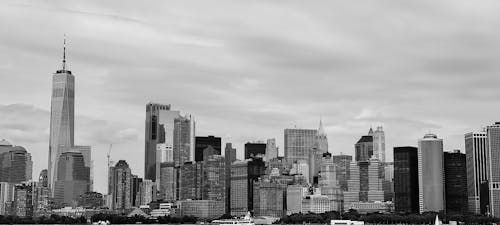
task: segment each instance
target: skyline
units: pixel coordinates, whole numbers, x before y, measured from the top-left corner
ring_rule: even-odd
[[[0,138],[24,147],[33,155],[35,176],[46,167],[49,135],[51,75],[61,67],[63,34],[68,36],[67,62],[76,79],[75,126],[75,143],[84,143],[92,146],[95,172],[105,168],[108,145],[113,144],[112,160],[126,159],[135,174],[143,175],[143,166],[145,106],[149,101],[172,105],[172,109],[193,115],[197,123],[197,136],[215,135],[223,137],[223,144],[231,140],[241,160],[245,141],[275,138],[283,156],[283,129],[295,127],[317,129],[321,117],[328,137],[330,152],[353,154],[355,141],[372,127],[383,125],[386,133],[387,160],[392,162],[392,147],[397,146],[417,146],[417,140],[430,130],[444,140],[444,150],[460,149],[464,153],[464,134],[475,131],[498,120],[492,113],[500,109],[495,98],[500,92],[495,86],[500,79],[496,74],[499,70],[495,36],[493,14],[498,5],[482,8],[480,14],[457,15],[469,9],[477,9],[485,5],[456,4],[454,10],[429,12],[435,19],[440,12],[451,18],[434,21],[425,18],[425,13],[403,16],[406,25],[390,23],[390,16],[367,22],[371,25],[389,25],[388,30],[404,37],[391,37],[382,31],[375,31],[375,37],[363,41],[355,28],[327,16],[329,12],[311,6],[289,3],[283,10],[278,3],[257,2],[249,5],[250,14],[242,13],[243,7],[227,2],[228,6],[238,12],[223,13],[216,8],[201,4],[187,8],[172,4],[166,15],[159,15],[161,10],[141,15],[128,4],[96,7],[95,2],[56,6],[49,2],[23,3],[1,2],[0,25],[7,28],[28,27],[46,28],[42,24],[50,24],[52,28],[42,33],[29,29],[0,34],[1,49],[6,55],[1,55],[0,72],[4,86],[0,91],[0,128]],[[102,193],[106,190],[106,177],[95,175],[95,188]],[[408,23],[422,29],[415,37],[404,36]],[[345,18],[360,19],[334,8],[361,10],[333,4],[331,9]],[[367,17],[380,11],[376,4],[364,9]],[[255,21],[250,15],[265,9],[262,21]],[[33,13],[41,19],[24,18],[20,12]],[[430,22],[442,30],[423,29]],[[461,27],[451,26],[459,19],[466,24]],[[405,5],[391,6],[392,10],[405,10]],[[403,49],[379,49],[395,44]],[[249,31],[237,27],[241,21]],[[414,7],[430,3],[425,3],[410,3]],[[289,25],[295,23],[308,32]],[[233,17],[238,21],[234,24],[227,22]],[[283,27],[282,33],[270,28]],[[432,57],[418,53],[437,53]],[[72,19],[59,21],[61,15]],[[439,41],[425,41],[429,36]],[[473,35],[472,40],[460,35]],[[278,16],[281,21],[269,20]],[[159,21],[175,19],[164,23]]]

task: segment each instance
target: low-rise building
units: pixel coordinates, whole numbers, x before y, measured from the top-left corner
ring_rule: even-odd
[[[225,210],[224,205],[225,203],[221,201],[207,200],[182,200],[177,202],[177,216],[193,216],[197,218],[204,219],[214,219],[219,217],[223,215]]]

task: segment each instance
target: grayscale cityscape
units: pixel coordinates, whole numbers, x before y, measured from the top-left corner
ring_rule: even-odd
[[[146,1],[60,1],[9,0],[0,2],[0,216],[0,224],[203,224],[226,225],[289,224],[367,225],[372,224],[500,224],[500,29],[500,1],[347,1]]]

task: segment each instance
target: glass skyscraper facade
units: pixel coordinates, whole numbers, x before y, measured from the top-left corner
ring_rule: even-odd
[[[489,170],[487,144],[488,146],[487,136],[487,132],[471,132],[464,135],[465,141],[466,160],[467,170],[467,181],[468,203],[468,211],[475,214],[480,214],[480,189],[481,183],[487,181],[488,177]]]
[[[445,198],[444,179],[443,140],[438,138],[436,134],[426,134],[418,143],[418,165],[419,187],[419,193],[420,213],[431,211],[437,212],[445,210]]]
[[[414,213],[418,213],[419,211],[418,166],[418,149],[415,147],[406,146],[408,147],[394,147],[394,190],[395,194],[394,198],[395,210],[399,212]]]

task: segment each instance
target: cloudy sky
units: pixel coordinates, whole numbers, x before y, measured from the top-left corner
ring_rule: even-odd
[[[96,190],[106,192],[106,155],[109,143],[113,143],[112,160],[125,159],[131,164],[134,173],[143,175],[145,104],[150,101],[172,105],[174,109],[196,116],[198,136],[211,134],[223,137],[223,142],[233,142],[241,158],[244,141],[276,138],[283,154],[283,128],[318,128],[319,119],[323,118],[331,152],[352,154],[355,142],[373,126],[383,125],[386,132],[388,159],[392,159],[392,147],[402,145],[416,145],[418,139],[430,131],[444,139],[445,150],[464,149],[463,134],[499,120],[500,103],[500,1],[490,1],[214,1],[16,1],[0,1],[0,137],[27,148],[34,158],[34,178],[47,166],[50,98],[52,74],[61,67],[63,34],[68,37],[68,64],[76,78],[76,144],[93,146]]]

